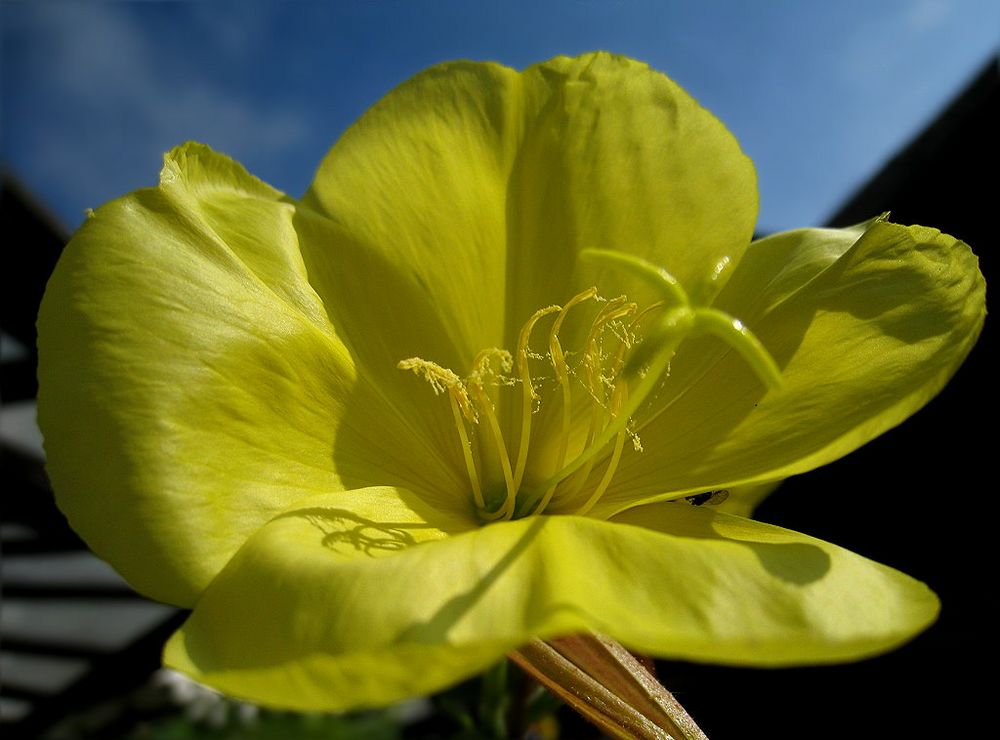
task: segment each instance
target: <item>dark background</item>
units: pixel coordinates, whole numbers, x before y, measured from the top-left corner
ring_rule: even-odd
[[[966,738],[987,737],[995,715],[994,673],[997,628],[996,475],[987,472],[1000,453],[997,446],[997,347],[995,319],[988,317],[977,346],[944,391],[907,422],[841,460],[785,482],[757,511],[755,518],[825,539],[926,581],[943,603],[940,621],[901,650],[852,665],[762,671],[662,663],[660,676],[713,740],[749,737],[786,738]],[[850,225],[887,210],[896,223],[932,225],[971,244],[979,259],[988,287],[996,286],[1000,161],[1000,73],[995,61],[986,66],[973,84],[915,141],[905,149],[835,215],[830,225]]]

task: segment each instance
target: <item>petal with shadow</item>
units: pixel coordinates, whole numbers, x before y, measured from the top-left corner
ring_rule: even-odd
[[[753,665],[778,665],[849,660],[884,651],[907,639],[935,619],[938,601],[926,587],[904,575],[829,544],[779,528],[682,504],[660,504],[629,511],[610,522],[572,516],[534,517],[476,528],[469,520],[431,510],[405,490],[383,488],[333,494],[288,510],[254,536],[209,587],[187,622],[167,645],[165,662],[229,694],[275,706],[335,710],[378,704],[426,693],[470,675],[527,641],[594,630],[637,650],[660,656]]]
[[[839,458],[903,421],[939,392],[975,344],[985,315],[985,286],[974,255],[964,243],[933,229],[880,222],[870,223],[859,237],[857,230],[805,230],[780,234],[754,243],[715,304],[749,326],[782,367],[783,387],[767,393],[739,354],[708,338],[685,342],[674,361],[654,419],[639,424],[644,453],[627,452],[606,495],[593,512],[606,517],[640,500],[770,481],[804,472]]]

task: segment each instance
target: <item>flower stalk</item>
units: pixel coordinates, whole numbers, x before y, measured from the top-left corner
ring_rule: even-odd
[[[509,658],[593,724],[612,737],[666,740],[708,740],[706,736],[668,690],[660,684],[641,662],[620,644],[608,638],[592,633],[546,641],[536,640],[509,654]]]

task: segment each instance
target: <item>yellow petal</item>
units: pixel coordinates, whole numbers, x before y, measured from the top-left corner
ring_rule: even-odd
[[[779,665],[849,660],[890,649],[930,624],[937,612],[937,598],[920,582],[836,547],[786,530],[683,504],[660,504],[629,511],[611,523],[578,517],[534,517],[472,529],[468,521],[427,509],[409,492],[382,488],[327,495],[278,516],[249,541],[207,590],[184,627],[167,643],[166,663],[232,695],[275,706],[336,710],[385,703],[434,690],[472,674],[533,637],[547,638],[592,629],[652,655],[752,665]]]
[[[139,590],[161,600],[188,606],[249,535],[296,499],[343,488],[340,473],[352,480],[384,464],[380,451],[402,449],[426,461],[421,447],[409,448],[399,420],[355,375],[353,363],[308,280],[293,222],[297,206],[226,158],[200,145],[185,145],[167,155],[159,188],[139,191],[98,209],[69,244],[46,291],[39,318],[40,385],[39,416],[49,458],[48,468],[59,503],[74,528]],[[410,476],[401,466],[389,480],[405,480],[438,488],[451,485],[444,465],[430,465]],[[350,429],[342,419],[347,404],[367,403],[367,413]]]
[[[325,159],[305,200],[365,245],[363,264],[348,277],[318,268],[320,291],[329,302],[345,290],[359,295],[374,283],[392,286],[360,321],[387,333],[386,349],[429,334],[430,325],[442,334],[419,355],[464,374],[478,351],[489,346],[514,347],[519,329],[537,308],[569,299],[595,273],[576,270],[576,254],[585,247],[620,249],[647,256],[691,286],[709,282],[720,264],[737,261],[750,240],[757,209],[754,167],[722,124],[665,76],[627,58],[597,52],[573,59],[561,57],[519,73],[496,64],[452,63],[432,68],[392,91],[350,128]],[[428,325],[422,308],[437,318]],[[383,363],[409,356],[398,352]]]
[[[842,456],[906,419],[940,390],[965,358],[978,336],[985,313],[985,286],[974,255],[965,244],[930,228],[875,222],[860,230],[804,230],[776,235],[753,244],[715,304],[749,326],[782,367],[783,387],[768,394],[744,362],[712,339],[690,340],[678,353],[664,386],[659,415],[639,430],[645,452],[628,454],[595,514],[604,516],[645,498],[765,482],[804,472]]]
[[[565,300],[603,275],[593,268],[578,269],[575,258],[580,249],[591,247],[629,252],[665,268],[685,287],[707,301],[729,276],[720,270],[739,261],[752,236],[758,206],[755,169],[724,125],[666,76],[626,57],[601,53],[572,58],[560,57],[526,70],[523,76],[529,116],[510,184],[508,235],[510,254],[508,268],[509,315],[520,324],[539,306]],[[616,274],[607,283],[608,296],[627,291],[631,299],[647,304],[649,290]]]
[[[740,486],[722,490],[726,492],[723,500],[716,504],[711,504],[719,511],[743,517],[751,517],[759,504],[778,488],[783,481],[782,480],[770,482]]]

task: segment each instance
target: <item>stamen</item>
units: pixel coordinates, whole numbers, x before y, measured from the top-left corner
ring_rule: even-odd
[[[585,348],[582,364],[585,370],[586,384],[594,402],[591,409],[589,428],[584,447],[591,445],[609,411],[606,396],[606,389],[609,385],[613,388],[618,369],[614,364],[606,377],[603,372],[604,358],[601,350],[600,339],[607,326],[632,314],[637,310],[637,304],[628,301],[624,295],[608,301],[595,318],[584,344]],[[594,461],[592,460],[576,472],[561,496],[572,496],[580,490],[590,475]],[[619,336],[619,343],[616,359],[624,355],[624,351],[629,341],[627,327],[624,335]]]
[[[636,376],[642,376],[636,387],[624,402],[623,406],[600,434],[570,463],[562,466],[534,491],[546,491],[534,513],[540,513],[547,505],[559,483],[592,461],[611,440],[627,429],[630,419],[655,390],[680,344],[692,333],[708,333],[723,339],[744,356],[769,388],[775,388],[781,384],[780,370],[759,341],[737,320],[716,309],[693,307],[684,289],[667,271],[632,255],[602,250],[589,249],[582,252],[580,256],[590,261],[604,262],[628,272],[652,284],[664,298],[665,304],[671,307],[658,323],[652,336],[642,343],[628,360],[623,372],[623,382]],[[585,506],[592,506],[603,492],[600,485]],[[645,374],[641,374],[641,368],[648,365]],[[720,263],[719,273],[726,268]]]
[[[511,382],[505,374],[510,372],[513,363],[510,353],[505,350],[491,349],[480,351],[473,364],[473,371],[466,380],[489,426],[497,451],[506,486],[506,495],[504,503],[496,512],[486,512],[484,504],[477,500],[482,514],[488,518],[502,518],[508,520],[512,517],[517,490],[514,480],[509,457],[496,416],[493,404],[485,390],[484,383],[492,381],[507,385]],[[492,367],[493,360],[499,365],[499,372]]]
[[[414,357],[397,362],[397,369],[410,370],[431,384],[436,396],[447,391],[455,423],[460,439],[463,455],[475,502],[480,510],[485,508],[481,485],[472,452],[471,444],[467,435],[463,418],[472,423],[478,422],[478,417],[466,389],[461,380],[454,372],[432,362],[418,357]]]
[[[488,383],[508,385],[512,383],[508,376],[513,366],[513,360],[511,354],[506,350],[495,348],[489,348],[479,352],[473,362],[473,366],[469,376],[469,381],[482,385]],[[497,367],[493,368],[495,363]]]
[[[455,394],[449,394],[454,419],[460,439],[463,455],[473,494],[474,500],[479,510],[485,510],[485,503],[479,478],[472,452],[471,444],[468,438]]]
[[[595,401],[589,433],[584,449],[599,448],[594,442],[602,409],[607,411],[612,422],[618,415],[623,398],[627,397],[627,381],[619,378],[624,362],[625,353],[632,344],[631,338],[633,330],[649,314],[663,305],[662,301],[651,305],[635,316],[624,331],[608,376],[613,389],[611,403],[607,408],[604,404],[605,395],[602,382],[599,392],[594,383],[591,384],[591,391]],[[598,358],[597,368],[601,366],[596,340],[600,329],[609,322],[629,315],[637,309],[636,303],[622,303],[623,297],[609,302],[595,321],[588,339],[588,357],[584,360],[589,370],[593,364],[586,361],[590,357]],[[620,460],[626,436],[630,433],[626,423],[618,432],[610,460],[600,482],[586,502],[575,513],[582,515],[589,511],[608,487]],[[563,495],[568,497],[577,493],[592,471],[596,456],[591,456],[574,475],[574,481]],[[551,486],[532,513],[539,514],[543,512],[552,499],[557,484]],[[637,436],[634,440],[637,450],[641,450]]]
[[[621,430],[626,428],[630,418],[638,409],[659,383],[661,375],[665,372],[674,353],[693,323],[693,312],[686,308],[670,311],[661,323],[669,323],[675,326],[676,331],[673,337],[665,338],[652,361],[646,374],[641,379],[634,393],[630,394],[623,407],[596,439],[570,463],[562,467],[535,490],[546,490],[548,499],[552,498],[549,489],[555,487],[561,481],[578,470],[601,451]]]
[[[589,498],[574,514],[582,516],[588,513],[602,496],[607,489],[619,463],[627,434],[627,427],[622,427],[618,432],[612,454],[607,467],[600,481]],[[623,380],[616,386],[613,398],[614,414],[616,414],[620,405],[620,399],[627,394],[627,381]]]
[[[569,310],[579,304],[597,296],[597,287],[592,287],[571,298],[560,311],[550,330],[549,338],[550,360],[561,389],[562,399],[562,420],[556,467],[562,467],[565,462],[571,427],[571,395],[568,366],[558,337],[558,333]],[[555,481],[544,495],[535,513],[541,513],[551,500],[559,481]]]
[[[403,370],[410,370],[416,375],[420,376],[430,384],[436,396],[446,391],[453,395],[465,418],[474,423],[478,422],[478,417],[467,392],[461,380],[454,372],[435,363],[418,357],[414,357],[402,360],[397,363],[397,368]]]
[[[563,420],[558,459],[564,461],[568,444],[571,406],[571,399],[568,366],[558,336],[564,320],[570,309],[583,302],[597,296],[596,288],[592,287],[576,295],[561,309],[550,330],[549,338],[550,360],[562,391],[563,409]]]
[[[514,475],[514,487],[515,491],[520,488],[526,464],[531,432],[531,419],[534,408],[534,403],[538,398],[530,373],[528,358],[530,337],[533,330],[538,321],[545,316],[562,310],[560,306],[550,305],[535,312],[523,326],[519,335],[517,351],[517,359],[518,369],[522,385],[522,420],[518,451]]]
[[[483,522],[544,513],[558,490],[563,507],[587,499],[572,512],[576,515],[589,515],[608,489],[622,458],[626,438],[631,437],[636,451],[642,451],[635,425],[647,423],[662,409],[651,404],[680,345],[690,336],[709,334],[720,339],[741,355],[769,389],[781,385],[780,369],[761,343],[740,321],[706,304],[721,276],[731,265],[725,258],[717,264],[708,286],[699,285],[691,295],[665,270],[632,255],[594,249],[582,251],[580,258],[619,269],[653,286],[662,299],[638,313],[637,305],[623,296],[608,300],[600,297],[595,286],[574,296],[562,306],[551,305],[533,312],[519,333],[515,357],[504,349],[484,349],[474,359],[470,373],[464,379],[437,364],[415,357],[397,363],[400,369],[410,370],[428,382],[436,394],[447,393],[478,515]],[[532,417],[540,397],[531,374],[531,360],[547,360],[551,365],[558,390],[546,391],[546,396],[558,395],[561,402],[554,459],[549,461],[555,472],[536,486],[523,488],[532,437]],[[521,383],[520,433],[515,464],[501,432],[496,403],[499,389]],[[593,318],[570,367],[559,336],[569,311],[589,299],[604,303]],[[587,410],[581,402],[574,410],[571,386],[573,377],[583,385],[591,402],[586,435],[573,436],[573,411],[581,421]],[[548,332],[548,353],[532,353],[531,334],[540,320],[549,315],[556,315]],[[466,425],[476,426],[483,418],[493,445],[480,437],[475,451]],[[492,511],[487,510],[484,492],[491,497],[490,506],[495,506],[497,468],[502,472],[505,489],[504,501]],[[596,486],[587,494],[580,493],[601,460],[607,460]],[[637,327],[659,311],[642,342],[636,338]],[[583,450],[567,463],[571,437],[575,448],[582,443]],[[576,326],[572,333],[579,338],[583,326]],[[636,414],[645,407],[644,416],[637,421]],[[517,377],[511,375],[516,357]]]
[[[604,387],[601,370],[603,364],[599,344],[599,340],[606,326],[611,323],[629,316],[637,310],[637,304],[628,301],[624,295],[608,301],[595,318],[584,344],[586,348],[584,352],[583,364],[586,371],[587,384],[596,401],[603,406],[604,399]],[[621,346],[625,344],[624,337]]]

